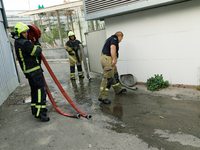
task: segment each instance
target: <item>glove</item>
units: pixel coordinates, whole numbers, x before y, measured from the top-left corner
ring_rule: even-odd
[[[39,43],[38,38],[34,43],[34,45],[40,45],[41,47],[40,41]]]

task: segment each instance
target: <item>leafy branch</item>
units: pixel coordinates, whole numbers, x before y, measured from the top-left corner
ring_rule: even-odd
[[[156,74],[158,75],[153,75],[156,77],[152,77],[148,79],[147,78],[147,83],[144,85],[148,88],[146,89],[152,91],[157,91],[163,89],[161,88],[165,88],[169,86],[169,82],[168,81],[164,81],[163,78],[162,74],[160,75]]]

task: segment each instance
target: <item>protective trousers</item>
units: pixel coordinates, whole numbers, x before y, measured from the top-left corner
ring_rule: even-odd
[[[38,74],[34,76],[33,77],[28,79],[31,90],[31,105],[32,113],[37,119],[40,116],[44,115],[46,111],[46,87],[45,83],[43,79],[43,75],[41,74],[42,73]]]
[[[74,52],[74,55],[69,55],[70,69],[70,71],[71,75],[70,73],[71,78],[75,78],[75,63],[77,65],[78,75],[81,76],[83,75],[81,63],[81,58],[79,58],[79,61],[77,58],[74,51],[70,53],[72,53]]]
[[[104,76],[101,83],[99,97],[100,98],[103,100],[106,100],[108,96],[108,93],[111,87],[112,86],[115,92],[115,94],[118,94],[122,89],[122,88],[119,82],[119,78],[116,66],[113,67],[111,66],[112,62],[112,58],[113,57],[109,56],[102,54],[101,59],[101,63],[103,70],[103,74]]]

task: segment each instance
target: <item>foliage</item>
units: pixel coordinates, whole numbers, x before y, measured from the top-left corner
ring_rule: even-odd
[[[58,39],[60,39],[59,35],[58,26],[56,23],[55,28],[52,29],[53,39],[53,40]],[[61,28],[62,37],[65,38],[67,37],[67,30],[66,32],[64,28]]]
[[[197,88],[196,89],[199,91],[200,91],[200,85],[195,87]]]
[[[40,22],[41,21],[36,21],[35,23],[38,28],[40,29],[41,33],[41,41],[46,42],[51,45],[53,44],[53,41],[57,40],[55,39],[60,39],[58,28],[58,24],[54,24],[56,25],[54,27],[53,25],[51,31],[46,31],[46,30],[48,26],[46,25],[42,25],[41,27]],[[64,27],[62,28],[61,29],[62,37],[65,38],[67,38],[67,30],[66,32]]]
[[[158,73],[157,75],[153,75],[156,77],[152,77],[148,79],[147,78],[147,83],[144,85],[148,87],[146,88],[151,91],[157,91],[163,89],[161,88],[165,88],[169,86],[169,82],[168,81],[164,81],[163,78],[162,73],[159,77]]]

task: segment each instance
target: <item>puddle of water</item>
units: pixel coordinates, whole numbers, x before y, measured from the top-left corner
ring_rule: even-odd
[[[146,142],[155,147],[159,145],[166,145],[165,139],[161,139],[160,143],[158,143],[158,137],[154,136],[155,129],[168,130],[173,133],[182,132],[186,134],[191,135],[195,137],[200,138],[200,128],[199,123],[200,117],[199,119],[200,110],[198,106],[200,106],[200,102],[192,101],[175,101],[167,97],[161,96],[153,96],[149,95],[135,94],[133,91],[125,95],[116,95],[113,99],[111,105],[100,104],[101,111],[105,114],[113,116],[120,121],[124,123],[125,127],[123,129],[120,124],[112,124],[113,126],[112,130],[121,133],[131,133],[137,135]],[[172,149],[172,147],[177,144],[172,143],[174,144],[170,145],[165,146]],[[188,140],[192,143],[192,137]],[[190,147],[195,145],[194,143],[189,145]],[[171,138],[168,142],[173,141]],[[181,147],[181,145],[178,146]]]

